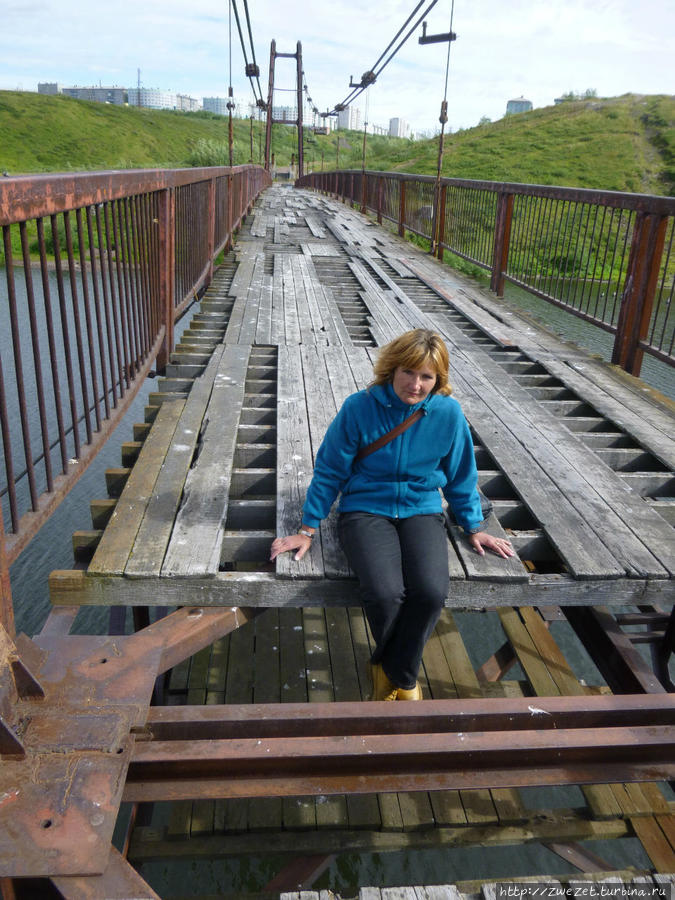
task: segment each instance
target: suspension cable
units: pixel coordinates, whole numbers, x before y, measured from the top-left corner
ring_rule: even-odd
[[[335,105],[331,112],[337,112],[351,103],[371,84],[376,80],[378,76],[399,51],[418,27],[424,18],[436,4],[439,0],[431,0],[393,52],[379,68],[378,67],[383,58],[425,2],[422,0],[413,10],[397,33],[380,56],[372,69],[363,74],[361,84],[352,85],[353,89],[341,103]]]
[[[248,76],[251,78],[251,84],[253,88],[252,78],[255,77],[258,87],[258,91],[262,100],[262,90],[259,79],[259,68],[256,61],[254,44],[248,5],[248,0],[243,0],[246,18],[253,65],[256,71],[256,76]],[[255,95],[255,87],[254,89],[254,97]]]
[[[454,0],[451,0],[450,22],[445,72],[444,93],[439,120],[441,125],[441,130],[439,136],[439,147],[435,188],[435,194],[432,235],[431,253],[436,254],[439,250],[443,228],[442,218],[440,208],[442,167],[443,161],[445,126],[447,122],[447,100],[450,65],[450,57],[453,38]]]
[[[258,106],[263,100],[262,91],[257,73],[258,67],[255,61],[255,55],[253,47],[253,42],[246,0],[244,0],[246,13],[248,24],[248,30],[251,43],[251,48],[253,55],[253,64],[249,64],[247,52],[246,43],[236,2],[236,0],[230,0],[230,6],[234,11],[241,46],[245,64],[245,72],[250,82],[254,97]],[[259,94],[257,94],[253,78],[256,79]],[[249,74],[249,72],[256,72],[256,74]]]

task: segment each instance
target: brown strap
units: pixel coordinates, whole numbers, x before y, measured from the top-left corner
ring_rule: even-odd
[[[405,431],[420,418],[424,415],[424,410],[420,408],[396,427],[389,431],[373,442],[361,448],[356,455],[356,459],[359,460],[371,454],[387,444]]]

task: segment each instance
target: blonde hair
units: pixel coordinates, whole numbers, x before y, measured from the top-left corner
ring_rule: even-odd
[[[431,393],[446,395],[452,394],[452,388],[448,381],[449,357],[444,341],[436,332],[426,329],[414,329],[403,334],[391,341],[381,349],[373,368],[374,376],[373,384],[383,385],[392,382],[397,368],[418,369],[427,366],[436,372],[436,384]]]

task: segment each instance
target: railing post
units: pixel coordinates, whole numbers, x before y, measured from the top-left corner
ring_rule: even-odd
[[[174,332],[175,259],[175,191],[171,187],[160,191],[159,202],[159,294],[160,320],[165,328],[164,340],[157,357],[156,366],[157,371],[161,373],[165,370],[171,352],[173,348]]]
[[[384,185],[384,179],[381,175],[378,179],[377,196],[377,220],[378,224],[382,225],[382,200]]]
[[[405,233],[405,204],[406,182],[402,180],[400,183],[400,199],[399,210],[398,233],[400,237],[404,237]]]
[[[233,234],[234,230],[233,223],[233,198],[232,194],[233,180],[233,176],[230,171],[227,176],[228,191],[227,204],[228,213],[227,230],[227,241],[225,247],[226,250],[231,250],[233,245]]]
[[[643,352],[639,344],[647,336],[668,221],[668,216],[638,212],[636,217],[631,246],[612,357],[612,362],[635,376],[640,374]]]
[[[13,639],[15,635],[15,626],[13,605],[11,593],[10,573],[5,544],[5,534],[1,508],[0,510],[0,624]]]
[[[206,285],[209,285],[213,279],[214,269],[214,260],[216,240],[216,177],[209,179],[208,186],[208,252],[209,266]]]
[[[364,171],[362,174],[361,197],[361,213],[365,214],[367,210],[367,181],[368,177]]]
[[[442,184],[440,192],[440,198],[438,214],[434,239],[436,242],[436,252],[437,258],[441,261],[443,260],[445,232],[445,220],[447,193],[447,184]]]
[[[354,208],[354,177],[353,172],[350,176],[350,208]]]
[[[513,211],[514,195],[501,192],[498,196],[495,225],[493,259],[490,288],[499,297],[503,297],[504,289],[504,273],[507,269]]]

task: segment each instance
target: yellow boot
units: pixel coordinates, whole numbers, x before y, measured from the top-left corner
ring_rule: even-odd
[[[372,683],[372,692],[371,699],[375,700],[396,701],[399,689],[392,683],[382,668],[381,664],[371,664],[370,668]]]
[[[416,682],[414,688],[408,690],[400,688],[397,689],[397,700],[422,700],[422,691],[419,682]]]

